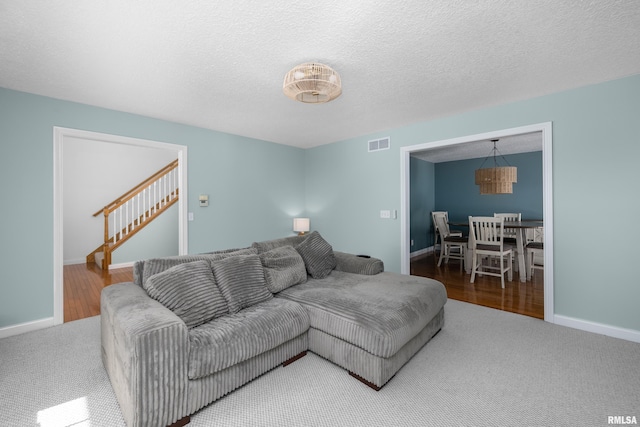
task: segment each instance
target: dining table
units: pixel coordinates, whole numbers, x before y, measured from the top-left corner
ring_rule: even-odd
[[[542,220],[523,220],[519,221],[504,221],[504,229],[516,229],[516,246],[518,265],[519,278],[521,282],[525,282],[531,279],[531,270],[526,268],[525,258],[526,234],[526,229],[533,229],[542,228],[544,224]],[[453,221],[448,224],[455,227],[469,227],[469,222],[461,222]],[[471,258],[465,261],[465,272],[470,273]]]

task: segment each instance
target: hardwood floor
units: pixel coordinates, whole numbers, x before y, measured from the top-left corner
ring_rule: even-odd
[[[111,284],[123,282],[132,281],[133,273],[132,267],[104,271],[94,265],[76,264],[74,265],[66,265],[63,270],[64,282],[64,322],[71,321],[93,316],[100,314],[100,293],[103,288]]]
[[[514,273],[513,282],[505,281],[505,289],[501,289],[500,278],[490,276],[476,277],[475,284],[470,284],[470,275],[460,272],[458,260],[450,260],[449,265],[443,263],[439,268],[433,254],[429,254],[412,258],[410,264],[410,274],[420,276],[432,278],[440,281],[445,285],[449,298],[520,314],[544,320],[544,275],[542,270],[535,270],[532,280],[524,283],[520,282],[518,272]]]
[[[514,274],[514,280],[506,283],[505,289],[501,289],[500,278],[488,276],[476,277],[476,284],[469,283],[470,275],[460,273],[458,261],[452,259],[448,265],[437,266],[432,254],[412,258],[410,265],[412,275],[434,278],[445,285],[449,298],[543,319],[544,315],[544,283],[542,270],[535,270],[533,279],[525,283],[519,282],[517,273]],[[67,322],[93,316],[100,314],[100,292],[106,286],[116,283],[132,281],[133,273],[131,268],[112,269],[106,272],[93,265],[79,264],[64,266],[64,321]]]

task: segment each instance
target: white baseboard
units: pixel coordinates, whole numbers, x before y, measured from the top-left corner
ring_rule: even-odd
[[[126,263],[112,264],[110,265],[110,269],[126,268],[131,267],[133,266],[135,262],[124,262]],[[64,261],[64,265],[68,265],[85,264],[87,260],[83,259],[80,259],[76,260],[68,260]]]
[[[122,263],[116,264],[111,264],[109,267],[109,269],[115,269],[124,268],[133,267],[133,266],[135,262],[126,262]]]
[[[411,258],[433,252],[434,248],[433,246],[425,248],[424,248],[420,250],[416,251],[410,253],[410,258]]]
[[[554,322],[555,324],[585,331],[604,335],[625,340],[640,343],[640,331],[622,328],[618,327],[569,317],[560,315],[554,315]]]
[[[15,335],[33,331],[50,327],[54,326],[54,317],[47,318],[38,320],[14,325],[6,327],[0,328],[0,339]]]

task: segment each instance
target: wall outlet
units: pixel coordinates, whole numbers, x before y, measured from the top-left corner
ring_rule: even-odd
[[[381,210],[380,213],[380,218],[387,219],[391,218],[391,214],[390,210]]]

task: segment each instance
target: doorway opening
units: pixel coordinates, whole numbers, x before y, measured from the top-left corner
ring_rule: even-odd
[[[188,253],[187,212],[187,146],[100,133],[58,127],[54,127],[54,136],[53,140],[54,152],[54,234],[53,238],[54,248],[54,278],[53,282],[54,300],[54,325],[64,323],[64,202],[63,198],[64,178],[64,152],[65,146],[71,146],[72,142],[80,140],[91,142],[114,144],[133,147],[166,150],[174,153],[178,160],[178,183],[182,196],[178,200],[178,254],[184,254]]]
[[[544,238],[545,245],[544,256],[544,321],[553,322],[553,207],[552,180],[552,122],[546,122],[532,125],[467,136],[445,140],[430,142],[401,148],[401,270],[402,274],[410,274],[410,158],[413,153],[431,150],[459,149],[467,144],[479,141],[512,137],[525,134],[540,132],[542,140],[543,204]]]

